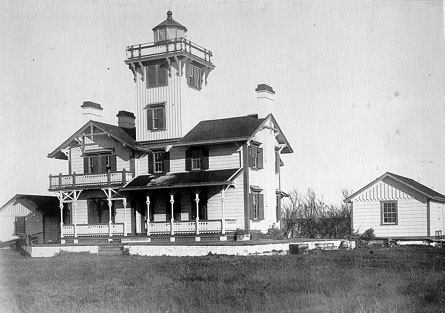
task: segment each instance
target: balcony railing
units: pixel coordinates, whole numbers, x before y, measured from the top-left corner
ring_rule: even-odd
[[[98,187],[105,186],[116,186],[123,185],[130,181],[133,177],[132,173],[128,172],[124,169],[123,171],[111,172],[100,174],[77,174],[75,173],[67,175],[61,175],[63,174],[49,176],[49,190],[56,190],[72,188]]]
[[[199,58],[210,63],[211,63],[212,52],[184,38],[177,38],[177,39],[165,41],[160,43],[150,43],[128,46],[126,49],[126,55],[127,61],[135,60],[140,58],[154,56],[162,54],[169,53],[186,52]]]

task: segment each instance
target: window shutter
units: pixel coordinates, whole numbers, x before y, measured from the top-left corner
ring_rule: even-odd
[[[153,128],[153,113],[152,109],[149,108],[147,111],[147,128],[148,130],[152,130]]]
[[[258,198],[259,206],[258,204],[259,208],[258,219],[263,220],[264,220],[264,195],[262,194],[258,194]]]
[[[148,172],[149,174],[153,174],[154,172],[154,165],[153,154],[152,152],[148,152]]]
[[[250,219],[253,219],[254,215],[254,211],[253,198],[253,194],[251,193],[249,193],[249,203]]]
[[[275,172],[277,175],[280,171],[280,156],[279,151],[275,151]]]
[[[263,167],[263,148],[258,148],[258,159],[257,157],[258,163],[258,169],[262,169]]]
[[[248,166],[251,167],[252,167],[252,146],[248,146]]]
[[[89,169],[88,162],[89,157],[88,159],[88,157],[84,157],[83,161],[84,163],[84,174],[88,174]]]
[[[110,158],[111,171],[117,171],[117,159],[116,155],[111,155]]]
[[[165,107],[159,107],[157,111],[158,111],[159,130],[160,129],[165,129]]]
[[[154,65],[151,65],[147,66],[146,71],[146,82],[147,86],[145,87],[152,87],[156,85],[156,65],[152,64]]]
[[[208,148],[203,148],[202,150],[202,154],[201,167],[204,171],[205,170],[209,169],[209,150]]]
[[[163,65],[159,65],[158,70],[158,85],[163,86],[167,85],[168,70],[166,67],[166,65],[162,64]]]
[[[276,220],[278,223],[281,219],[281,196],[282,195],[278,194],[276,196]]]
[[[104,155],[100,155],[97,157],[98,163],[98,173],[107,173],[106,162],[106,156]]]
[[[94,174],[98,174],[100,173],[99,162],[99,157],[97,156],[93,157],[92,156],[93,161],[93,165],[94,167],[93,172]]]
[[[163,163],[164,161],[164,173],[170,172],[170,154],[169,152],[165,152],[163,156],[164,158]]]
[[[185,166],[185,170],[187,171],[191,171],[192,166],[191,161],[191,155],[192,151],[189,149],[187,150],[186,151],[186,155]]]

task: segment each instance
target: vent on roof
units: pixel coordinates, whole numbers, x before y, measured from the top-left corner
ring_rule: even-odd
[[[102,113],[103,109],[99,103],[97,103],[90,101],[86,101],[81,105],[84,122],[86,122],[90,120],[98,120],[102,117]]]

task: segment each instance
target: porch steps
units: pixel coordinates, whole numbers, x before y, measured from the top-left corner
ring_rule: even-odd
[[[120,255],[123,253],[122,248],[120,245],[99,245],[98,248],[98,254],[101,255]]]

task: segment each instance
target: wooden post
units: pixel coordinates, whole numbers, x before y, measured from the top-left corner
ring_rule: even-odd
[[[59,200],[60,216],[60,234],[61,238],[64,238],[63,229],[63,204],[62,195],[60,192],[59,196]]]
[[[126,236],[127,236],[127,202],[126,198],[123,198],[123,203],[124,219],[124,226],[123,235]]]
[[[221,192],[221,196],[222,210],[221,230],[222,234],[225,235],[225,191],[224,186]]]
[[[172,192],[170,195],[171,211],[171,218],[170,222],[171,230],[171,235],[174,235],[174,204],[175,200],[174,202],[174,195]]]
[[[124,168],[122,172],[122,183],[125,184],[126,182],[126,169]]]
[[[59,188],[63,187],[62,186],[62,173],[59,173]]]
[[[112,214],[111,209],[112,211],[112,206],[111,193],[109,189],[108,194],[108,199],[109,215],[109,221],[108,225],[109,229],[109,236],[112,237]]]
[[[146,220],[147,236],[150,236],[150,197],[147,193],[146,198]]]
[[[76,174],[77,173],[73,172],[72,176],[73,180],[72,178],[73,183],[73,187],[77,186],[76,185]]]
[[[77,229],[76,225],[77,219],[76,217],[77,213],[77,200],[76,191],[74,191],[74,197],[72,203],[72,211],[73,209],[72,215],[73,223],[74,233],[74,237],[77,238]]]
[[[199,193],[197,191],[195,194],[196,210],[196,221],[195,219],[196,227],[196,234],[198,235],[200,234],[199,229],[199,201],[200,201],[199,197]]]

